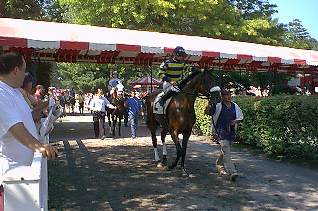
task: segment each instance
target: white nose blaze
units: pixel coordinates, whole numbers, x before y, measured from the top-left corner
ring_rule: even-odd
[[[221,90],[222,89],[218,86],[215,86],[211,88],[210,91],[210,92],[214,92],[218,91],[219,93]]]

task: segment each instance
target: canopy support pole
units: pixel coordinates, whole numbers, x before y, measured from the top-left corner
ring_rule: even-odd
[[[218,73],[219,77],[218,84],[221,88],[222,90],[223,88],[223,75],[220,65],[221,67],[221,59],[219,56],[218,61]]]
[[[151,73],[150,78],[150,82],[151,88],[150,89],[152,94],[153,90],[153,70],[151,65],[150,67],[150,71]],[[149,67],[149,64],[148,65]]]

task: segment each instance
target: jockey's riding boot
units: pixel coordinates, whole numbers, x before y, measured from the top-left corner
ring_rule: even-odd
[[[163,95],[159,102],[159,104],[163,107],[166,100],[173,96],[176,92],[171,90],[170,90],[164,95]]]

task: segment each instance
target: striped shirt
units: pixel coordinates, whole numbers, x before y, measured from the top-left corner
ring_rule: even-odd
[[[185,73],[186,75],[191,71],[192,67],[189,65],[188,65],[184,62],[179,62],[172,59],[169,59],[165,61],[160,65],[160,70],[159,75],[162,79],[165,75],[167,77],[173,81],[179,82],[185,78]]]

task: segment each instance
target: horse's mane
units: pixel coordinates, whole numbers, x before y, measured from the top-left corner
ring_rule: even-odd
[[[201,73],[203,73],[197,69],[194,70],[196,71],[194,71],[183,80],[181,81],[178,87],[180,88],[181,91],[188,83],[189,82],[194,78]]]

